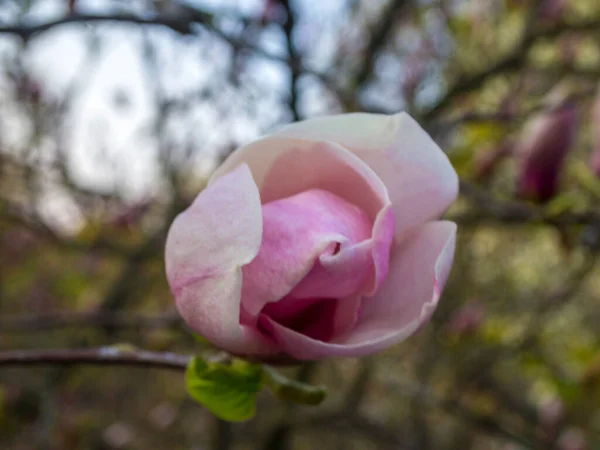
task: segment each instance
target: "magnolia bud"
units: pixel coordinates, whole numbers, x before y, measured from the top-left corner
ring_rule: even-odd
[[[522,139],[518,145],[518,152],[522,158],[521,168],[518,183],[518,193],[520,197],[542,202],[546,201],[555,196],[558,190],[559,180],[568,152],[572,148],[576,138],[577,122],[577,112],[574,102],[564,95],[562,100],[558,103],[550,101],[550,108],[535,118],[525,127]]]
[[[596,97],[592,109],[592,127],[594,135],[593,136],[593,143],[594,149],[592,153],[590,161],[590,165],[596,176],[600,177],[600,85],[597,90]]]

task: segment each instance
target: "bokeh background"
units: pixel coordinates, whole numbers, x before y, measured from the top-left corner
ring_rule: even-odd
[[[68,366],[0,367],[0,448],[17,450],[40,449],[264,449],[600,450],[600,268],[596,262],[600,246],[600,106],[595,98],[600,75],[600,2],[593,0],[1,0],[0,5],[0,349],[88,348],[119,343],[156,351],[211,354],[210,347],[194,338],[179,320],[164,277],[163,244],[170,220],[200,192],[214,167],[235,148],[284,123],[318,115],[357,111],[391,113],[408,110],[446,151],[461,177],[461,197],[446,216],[460,225],[453,273],[432,322],[416,336],[381,354],[359,360],[335,360],[286,369],[287,375],[330,386],[330,397],[318,408],[287,405],[266,393],[260,395],[257,418],[242,424],[224,424],[187,397],[182,373],[151,368]]]

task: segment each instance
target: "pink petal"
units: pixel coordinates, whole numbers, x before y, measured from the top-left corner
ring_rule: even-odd
[[[524,135],[517,149],[522,158],[518,183],[518,192],[521,197],[543,202],[549,200],[558,193],[560,177],[563,170],[568,153],[572,150],[577,137],[578,125],[577,109],[574,103],[568,101],[557,106],[552,110],[543,113],[530,121],[524,131]]]
[[[386,186],[395,211],[396,236],[415,226],[438,218],[456,198],[458,193],[458,178],[447,157],[426,132],[406,112],[390,116],[373,114],[355,113],[343,115],[320,117],[292,124],[284,127],[277,132],[276,136],[317,141],[331,141],[349,149],[373,169]]]
[[[294,288],[290,295],[296,298],[326,297],[331,298],[342,298],[352,294],[359,294],[372,295],[380,286],[388,272],[388,266],[391,246],[394,238],[394,216],[390,206],[381,211],[377,217],[370,238],[355,245],[343,245],[336,254],[322,254],[316,262],[309,274]]]
[[[363,299],[359,320],[355,328],[344,336],[335,338],[329,343],[310,338],[278,323],[274,319],[267,318],[270,333],[278,344],[292,357],[305,360],[320,359],[333,356],[360,356],[378,351],[400,342],[415,332],[433,313],[451,268],[454,252],[456,225],[451,222],[429,222],[411,233],[393,249],[388,276],[375,296]]]
[[[278,301],[289,294],[310,272],[318,258],[335,258],[331,253],[346,254],[346,248],[353,249],[359,242],[370,241],[372,225],[362,210],[329,192],[313,189],[294,196],[263,204],[263,242],[256,258],[242,269],[244,279],[242,294],[243,315],[241,317],[242,322],[250,325],[255,323],[258,315],[267,303]],[[359,289],[373,271],[373,259],[369,251],[366,258],[345,261],[348,269],[338,268],[338,272],[346,270],[341,276],[334,270],[324,274],[331,286],[338,290],[334,293],[328,293],[325,289],[315,294],[320,298],[346,296]],[[348,270],[353,271],[353,278],[348,279]]]
[[[409,235],[392,250],[388,277],[374,297],[364,304],[359,325],[357,331],[377,330],[377,333],[386,328],[391,331],[396,330],[401,326],[405,326],[417,319],[419,323],[425,322],[434,311],[452,266],[455,246],[456,224],[448,221],[434,221],[426,224]]]
[[[386,187],[372,169],[349,151],[335,143],[327,142],[315,142],[284,137],[268,137],[242,147],[232,154],[213,175],[212,182],[242,163],[248,164],[259,189],[263,204],[279,199],[289,197],[309,189],[319,189],[326,190],[361,208],[373,222],[381,209],[390,203]]]
[[[192,205],[175,219],[168,234],[165,252],[167,278],[181,314],[190,327],[219,347],[235,353],[256,354],[274,354],[279,350],[258,332],[239,323],[242,274],[241,267],[253,260],[259,251],[262,232],[261,208],[259,194],[248,167],[242,163],[236,170],[221,178],[201,192]]]

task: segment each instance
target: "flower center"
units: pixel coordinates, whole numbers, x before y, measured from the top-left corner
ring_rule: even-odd
[[[290,297],[286,297],[278,302],[267,304],[263,309],[259,318],[258,326],[260,330],[268,336],[272,336],[272,326],[266,318],[267,317],[290,329],[314,339],[322,341],[327,341],[331,339],[335,330],[335,314],[338,307],[339,300],[335,299],[297,299]]]

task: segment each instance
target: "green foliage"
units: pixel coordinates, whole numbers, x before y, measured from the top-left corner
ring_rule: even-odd
[[[265,364],[263,367],[263,378],[264,382],[278,398],[294,403],[312,405],[317,405],[323,402],[327,394],[327,388],[324,386],[315,386],[297,381],[286,377],[272,367]]]
[[[231,422],[244,421],[252,418],[255,413],[256,396],[263,386],[261,366],[238,361],[231,365],[227,365],[215,363],[208,363],[195,356],[190,362],[186,374],[186,383],[189,394],[196,400],[205,406],[218,417]]]
[[[256,396],[265,385],[280,399],[288,402],[309,405],[318,405],[326,398],[327,390],[325,386],[315,386],[297,381],[286,377],[269,365],[258,365],[235,359],[231,365],[218,363],[209,363],[196,356],[190,361],[186,374],[186,383],[189,394],[196,400],[205,406],[218,417],[231,422],[244,421],[252,418],[255,413]]]

